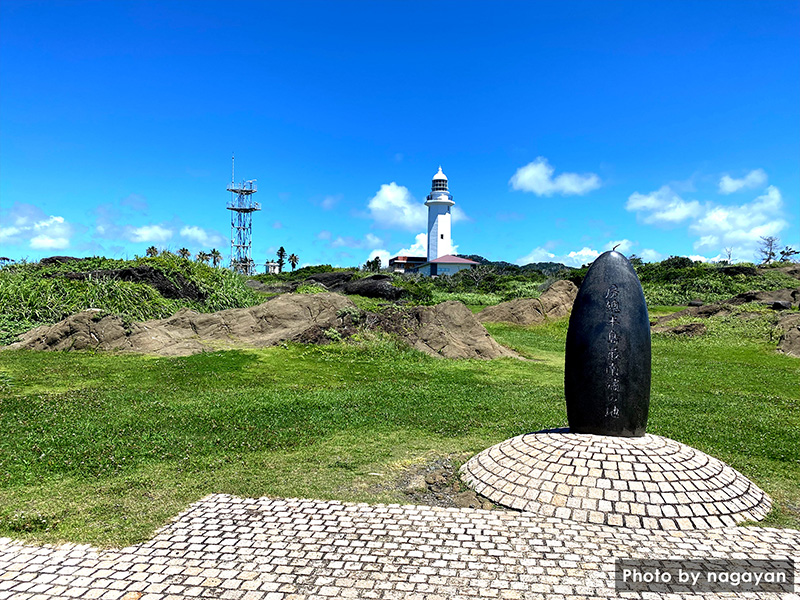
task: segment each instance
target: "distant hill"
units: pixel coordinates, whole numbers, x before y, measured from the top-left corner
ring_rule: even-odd
[[[521,266],[505,261],[491,261],[479,255],[472,254],[470,255],[459,255],[460,257],[475,261],[483,265],[495,266],[498,270],[510,274],[519,273],[523,273],[531,271],[538,271],[547,276],[552,276],[567,270],[573,269],[561,263],[549,262],[545,262],[531,263]]]

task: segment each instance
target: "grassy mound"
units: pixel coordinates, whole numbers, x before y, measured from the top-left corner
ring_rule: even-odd
[[[722,301],[742,293],[754,290],[768,291],[798,287],[798,280],[775,269],[757,269],[755,274],[731,274],[728,269],[715,265],[696,263],[690,266],[671,266],[669,259],[660,263],[652,263],[639,266],[637,270],[647,302],[654,305],[686,305],[690,300],[699,299],[706,303]]]
[[[241,308],[258,304],[264,298],[245,285],[246,278],[227,270],[215,268],[170,254],[154,257],[138,258],[134,260],[117,260],[98,257],[52,264],[28,263],[10,265],[0,269],[0,345],[12,342],[17,335],[40,325],[54,323],[76,312],[90,308],[97,308],[133,321],[168,317],[184,306],[202,312],[210,312],[230,308]],[[69,274],[125,269],[149,266],[177,284],[189,282],[202,293],[203,300],[164,297],[152,286],[142,282],[123,281],[114,277],[88,276],[84,279],[67,278]]]

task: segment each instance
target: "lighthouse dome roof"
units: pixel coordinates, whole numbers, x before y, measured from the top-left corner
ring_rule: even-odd
[[[443,173],[442,168],[440,165],[438,171],[433,177],[433,180],[442,180],[447,181],[447,176]]]

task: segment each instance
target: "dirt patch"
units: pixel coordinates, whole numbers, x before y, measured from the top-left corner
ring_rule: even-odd
[[[394,334],[416,349],[437,357],[490,359],[517,355],[512,351],[498,344],[463,303],[449,302],[430,307],[396,308],[378,314],[361,312],[349,298],[338,294],[320,293],[316,294],[282,294],[252,308],[226,310],[213,313],[200,313],[184,308],[170,318],[144,322],[126,323],[121,318],[90,309],[75,314],[53,325],[39,327],[21,336],[20,341],[8,347],[12,349],[59,350],[83,349],[127,351],[170,356],[180,356],[228,348],[272,346],[287,341],[321,344],[347,339],[361,329],[375,329]]]
[[[456,465],[470,458],[470,454],[444,456],[426,463],[409,467],[395,480],[387,484],[382,484],[373,488],[373,493],[395,491],[403,494],[411,504],[445,507],[496,509],[506,510],[470,489],[460,479]]]
[[[517,299],[486,308],[477,314],[478,320],[483,323],[488,322],[505,322],[525,326],[538,324],[550,319],[556,319],[566,316],[571,310],[578,291],[577,286],[570,281],[562,280],[553,283],[538,299]]]

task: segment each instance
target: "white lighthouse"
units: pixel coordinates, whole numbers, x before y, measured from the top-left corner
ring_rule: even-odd
[[[433,176],[431,193],[427,197],[425,204],[429,207],[428,220],[428,232],[427,261],[429,262],[452,253],[451,226],[451,207],[455,204],[448,190],[448,180],[440,165],[438,172]]]

